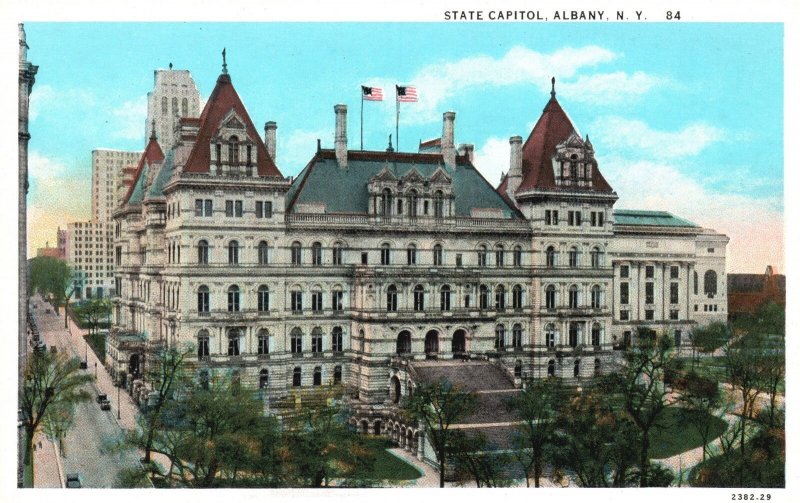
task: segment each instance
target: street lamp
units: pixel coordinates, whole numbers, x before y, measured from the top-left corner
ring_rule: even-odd
[[[95,379],[97,379],[97,362],[94,363],[95,375]]]
[[[117,393],[118,405],[117,410],[118,408],[117,414],[117,418],[121,420],[120,401],[120,394],[121,382],[117,382]]]

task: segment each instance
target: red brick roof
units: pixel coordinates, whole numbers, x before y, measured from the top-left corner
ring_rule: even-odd
[[[268,155],[266,148],[242,102],[232,84],[229,74],[221,74],[199,119],[200,127],[196,142],[183,169],[184,172],[197,173],[208,173],[210,169],[210,140],[230,111],[234,110],[245,123],[247,134],[256,144],[258,176],[282,176],[274,162]]]
[[[556,189],[555,176],[552,160],[557,145],[567,139],[573,133],[578,133],[553,94],[523,147],[523,156],[522,167],[523,179],[518,190],[524,190],[541,188],[550,189]],[[598,169],[593,169],[593,190],[610,192],[612,189]],[[574,190],[575,186],[569,189]]]
[[[135,169],[135,173],[121,204],[126,204],[128,201],[134,189],[139,178],[142,174],[145,164],[152,165],[150,164],[163,162],[164,158],[164,154],[155,137],[156,136],[151,136],[149,142],[138,163]],[[126,172],[129,168],[125,168]]]

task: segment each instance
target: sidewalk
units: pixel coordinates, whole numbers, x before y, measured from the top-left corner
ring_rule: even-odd
[[[33,453],[34,459],[34,488],[59,488],[63,487],[63,479],[64,475],[59,454],[57,452],[57,446],[45,435],[39,432],[34,439],[35,449]]]

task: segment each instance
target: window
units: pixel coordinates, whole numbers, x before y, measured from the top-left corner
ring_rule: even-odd
[[[230,329],[228,332],[228,356],[238,356],[240,353],[239,342],[240,338],[240,334],[239,330],[235,329]]]
[[[416,246],[412,244],[408,246],[407,251],[407,264],[410,265],[416,265],[417,261],[417,251]]]
[[[416,285],[414,289],[414,311],[424,311],[424,289],[422,285]]]
[[[238,137],[234,136],[231,136],[228,142],[228,158],[229,164],[234,165],[239,164],[239,148]]]
[[[433,248],[433,266],[441,266],[443,261],[443,250],[441,244],[436,244]]]
[[[522,309],[522,287],[519,285],[515,285],[512,289],[512,308],[516,310]]]
[[[495,290],[495,309],[498,311],[505,311],[505,289],[503,285],[498,285]]]
[[[333,244],[332,253],[332,261],[331,261],[333,265],[342,265],[342,258],[343,252],[341,243],[337,242]]]
[[[314,368],[313,377],[313,386],[317,386],[321,385],[322,379],[322,372],[321,367],[318,366]]]
[[[519,246],[515,246],[513,250],[513,266],[516,267],[520,267],[522,264],[522,248]]]
[[[441,288],[440,295],[440,307],[441,311],[450,311],[450,306],[451,290],[449,285],[445,285]]]
[[[598,285],[594,285],[591,289],[591,307],[594,309],[599,309],[601,306],[601,290]]]
[[[240,308],[240,291],[238,285],[231,285],[228,290],[228,312],[239,312]]]
[[[387,242],[381,245],[381,265],[390,265],[390,261],[391,253],[390,246]]]
[[[225,203],[226,213],[226,217],[235,217],[239,218],[243,216],[243,202],[240,200],[226,200]]]
[[[334,368],[333,384],[340,384],[342,380],[342,367],[338,365]]]
[[[319,313],[323,311],[323,296],[321,291],[312,291],[311,296],[311,302],[312,312]]]
[[[574,370],[573,372],[575,378],[580,377],[580,359],[576,359],[574,362]]]
[[[678,329],[677,328],[674,332],[674,339],[675,347],[680,347],[682,344],[682,331]]]
[[[553,246],[549,246],[546,250],[546,267],[551,268],[555,267],[556,263],[556,251]]]
[[[394,285],[390,285],[387,290],[387,312],[397,312],[397,287]]]
[[[302,372],[300,367],[295,367],[293,370],[293,377],[292,384],[295,388],[301,386],[301,379],[302,375],[301,372]]]
[[[645,277],[648,278],[654,278],[654,266],[650,265],[647,265],[645,269]]]
[[[361,255],[361,264],[363,265],[367,265],[368,263],[368,252],[362,252]]]
[[[694,271],[693,274],[693,292],[696,296],[698,293],[698,275],[696,271]]]
[[[579,337],[579,324],[576,322],[569,322],[569,345],[574,348],[578,345]]]
[[[548,368],[547,372],[548,376],[552,377],[555,376],[555,360],[549,360],[548,363]]]
[[[207,265],[209,261],[209,246],[207,240],[200,240],[197,247],[198,257],[198,264],[203,265]]]
[[[331,309],[336,312],[343,311],[343,292],[340,290],[331,290]]]
[[[256,201],[255,208],[256,218],[272,218],[272,201]]]
[[[709,298],[713,298],[717,293],[717,276],[716,272],[712,270],[708,270],[704,276],[704,292]]]
[[[627,310],[621,310],[620,313],[619,319],[622,321],[626,321],[629,320],[629,311]]]
[[[591,340],[592,346],[600,346],[600,341],[601,329],[599,323],[593,323],[591,331]]]
[[[629,266],[627,265],[621,265],[619,270],[620,272],[620,277],[623,278],[628,278],[629,276]]]
[[[259,389],[264,389],[268,388],[269,384],[269,373],[267,369],[262,369],[259,373]]]
[[[434,216],[437,218],[442,218],[444,215],[444,200],[442,191],[437,191],[434,195]]]
[[[323,351],[322,342],[322,330],[320,327],[316,327],[312,329],[311,338],[311,351],[314,353],[320,353]]]
[[[568,254],[569,258],[569,267],[570,267],[574,268],[578,266],[579,260],[579,253],[577,247],[573,247],[569,250]]]
[[[201,360],[209,356],[209,336],[207,330],[201,330],[198,334],[198,359]]]
[[[302,331],[298,326],[292,329],[290,336],[290,348],[292,353],[297,354],[302,353]]]
[[[545,225],[559,225],[558,210],[545,210]]]
[[[522,349],[522,328],[521,324],[514,324],[512,328],[512,347],[515,349]]]
[[[479,290],[479,308],[483,310],[488,309],[488,301],[489,297],[488,288],[486,285],[480,285]]]
[[[670,266],[670,278],[673,279],[678,279],[679,277],[679,266],[673,265],[674,266]]]
[[[238,241],[233,240],[229,243],[228,248],[228,263],[231,265],[237,265],[239,262],[239,246]]]
[[[654,318],[654,310],[650,309],[646,310],[645,311],[645,320],[653,320]]]
[[[303,296],[302,291],[295,290],[291,292],[291,308],[293,313],[301,313],[303,309]]]
[[[321,265],[322,261],[322,250],[321,243],[315,241],[312,245],[312,265]]]
[[[337,326],[333,328],[331,338],[331,350],[334,352],[343,352],[343,332],[341,327]]]
[[[569,297],[568,298],[568,302],[569,308],[575,309],[578,308],[579,297],[578,293],[578,289],[576,285],[570,285],[568,293]]]
[[[213,203],[211,199],[195,199],[195,216],[200,217],[211,217],[213,212]]]
[[[495,266],[498,267],[503,267],[504,265],[504,247],[501,245],[497,245],[495,248]]]
[[[424,200],[423,203],[423,214],[427,216],[429,213],[429,202],[428,200]]]
[[[487,263],[487,248],[485,245],[481,245],[478,250],[477,254],[479,255],[477,257],[478,261],[478,267],[486,267]]]
[[[568,225],[573,226],[581,226],[582,215],[581,211],[568,211]]]
[[[556,308],[556,291],[554,285],[549,285],[546,287],[545,294],[546,308],[551,310]]]
[[[590,253],[591,263],[591,267],[596,269],[602,267],[603,263],[602,257],[602,253],[599,247],[594,247]]]
[[[596,212],[592,211],[590,215],[591,225],[593,227],[602,227],[604,223],[604,213],[602,212]]]
[[[653,304],[654,302],[654,283],[652,282],[646,282],[645,285],[645,304]]]
[[[624,283],[620,283],[620,303],[623,304],[628,304],[629,302],[629,283],[627,282],[622,282]]]
[[[269,333],[264,329],[259,330],[257,338],[258,342],[257,350],[257,354],[261,355],[265,355],[269,354]]]
[[[556,344],[556,340],[555,325],[552,323],[548,323],[545,328],[545,343],[546,347],[550,348],[554,348]]]
[[[161,105],[162,109],[162,115],[167,115],[168,113],[168,100],[166,96],[164,97],[162,97],[162,101]]]
[[[412,189],[409,194],[408,201],[408,206],[409,216],[413,217],[417,217],[417,208],[418,196],[416,190]]]
[[[296,266],[301,265],[302,261],[302,248],[300,242],[294,241],[291,246],[291,265]]]
[[[495,331],[495,349],[502,350],[505,346],[505,327],[501,324],[497,324]]]
[[[678,320],[679,318],[679,311],[677,310],[670,310],[670,320]]]
[[[383,190],[382,194],[381,215],[384,216],[391,216],[391,190],[387,188]]]
[[[265,241],[260,241],[257,248],[258,262],[259,265],[267,265],[269,262],[269,244]]]
[[[172,113],[173,115],[177,115],[178,113],[178,101],[176,97],[173,97],[171,101],[172,103]]]
[[[269,295],[269,290],[267,286],[263,285],[259,287],[257,293],[257,299],[258,311],[262,313],[268,312],[270,308]]]
[[[671,304],[675,304],[679,303],[679,283],[677,282],[671,282],[670,287],[670,302]]]

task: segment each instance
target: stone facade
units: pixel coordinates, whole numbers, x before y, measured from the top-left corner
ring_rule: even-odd
[[[192,76],[188,70],[173,70],[171,63],[168,69],[154,70],[154,89],[147,94],[148,107],[147,118],[145,125],[145,141],[154,131],[159,140],[161,145],[165,150],[174,146],[178,139],[175,133],[180,117],[198,117],[202,106],[200,95]]]

